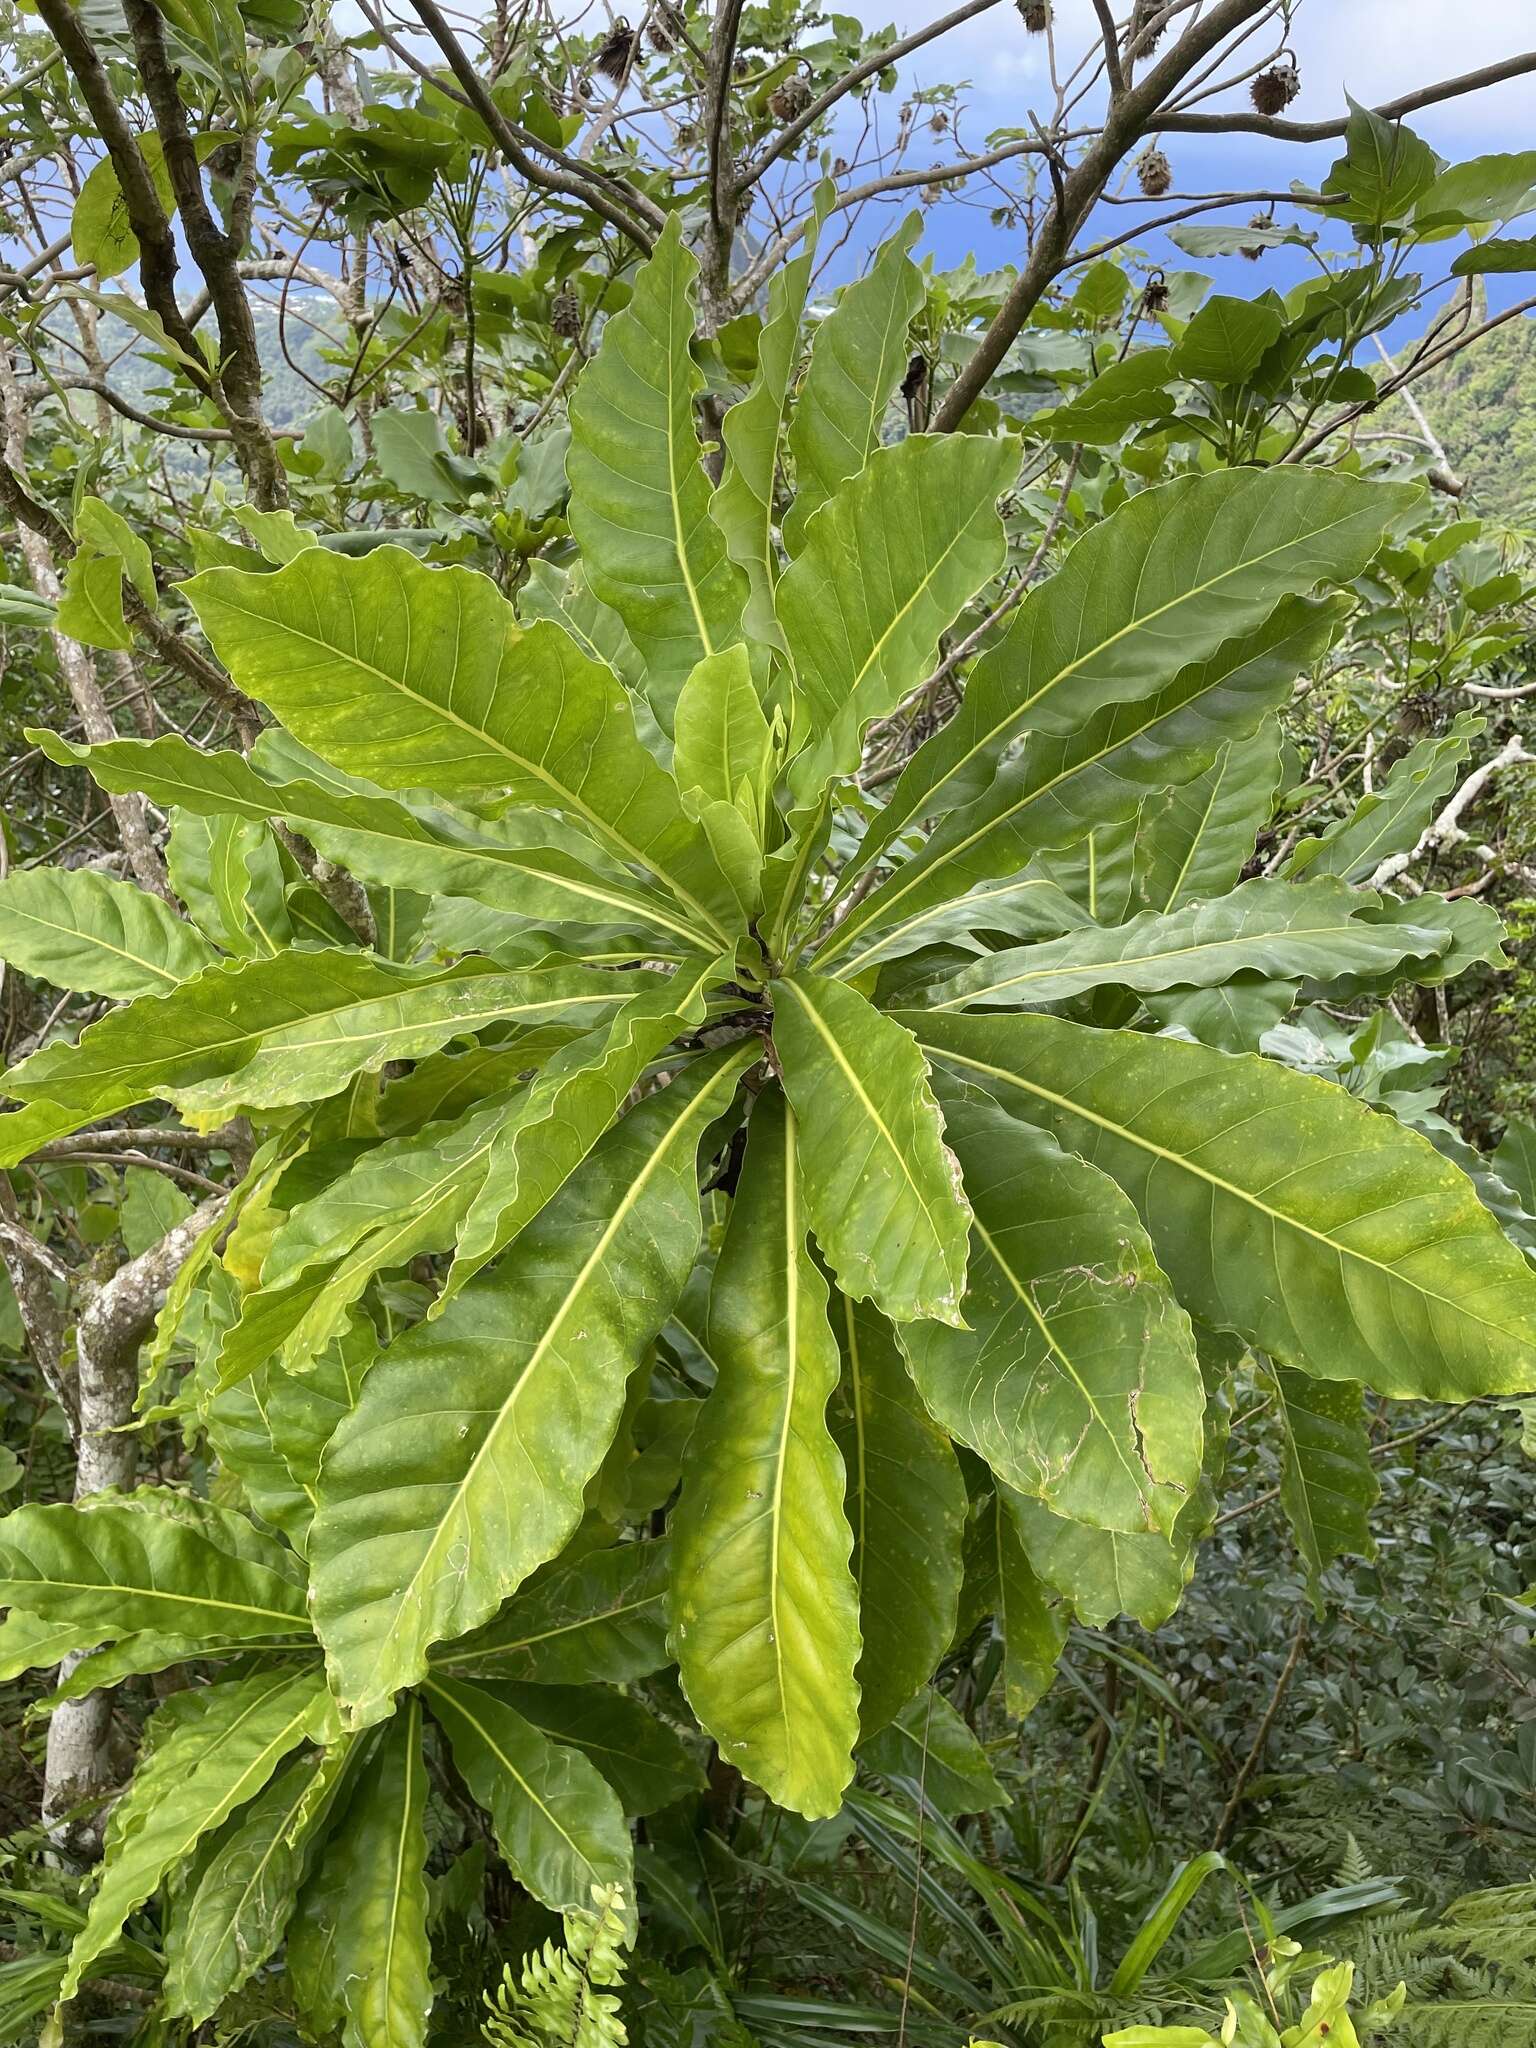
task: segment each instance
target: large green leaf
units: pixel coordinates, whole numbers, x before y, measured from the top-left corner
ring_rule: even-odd
[[[1177,674],[1259,627],[1283,598],[1356,577],[1375,553],[1389,524],[1419,495],[1415,488],[1370,484],[1330,471],[1296,467],[1190,475],[1141,493],[1082,537],[1058,571],[1023,602],[1004,636],[974,665],[959,713],[917,751],[894,791],[877,836],[882,846],[913,819],[968,802],[984,789],[1007,746],[1027,731],[1060,735],[1076,730],[1106,705],[1128,703],[1156,694]]]
[[[798,1146],[807,1218],[845,1294],[871,1300],[892,1320],[903,1323],[928,1317],[959,1326],[970,1218],[957,1169],[943,1142],[943,1122],[929,1086],[926,1065],[909,1033],[876,1010],[851,987],[816,974],[775,982],[774,1043],[801,1130]]]
[[[84,1120],[154,1098],[170,1099],[184,1112],[229,1112],[238,1106],[279,1107],[331,1096],[358,1072],[375,1072],[389,1060],[414,1058],[493,1023],[596,1019],[636,990],[634,979],[576,965],[509,974],[476,957],[449,968],[403,966],[351,950],[292,952],[211,969],[165,995],[141,997],[86,1028],[76,1044],[47,1045],[4,1076],[4,1087],[23,1100],[57,1102]]]
[[[281,818],[362,881],[443,898],[464,898],[525,917],[582,924],[625,924],[658,931],[670,942],[694,943],[694,926],[666,895],[638,882],[585,832],[537,811],[513,811],[489,822],[442,803],[416,808],[359,787],[328,786],[311,777],[271,781],[239,753],[199,750],[174,734],[150,742],[121,740],[80,747],[44,731],[33,735],[51,760],[84,766],[108,792],[141,791],[163,808],[178,806],[178,830],[190,815],[223,823]]]
[[[838,1348],[827,1319],[828,1288],[809,1252],[803,1208],[797,1120],[776,1088],[759,1096],[752,1115],[746,1156],[710,1293],[708,1345],[719,1372],[692,1441],[681,1495],[672,1516],[672,1646],[689,1704],[728,1760],[781,1805],[814,1819],[835,1813],[853,1773],[852,1751],[858,1736],[858,1691],[854,1675],[860,1649],[857,1592],[848,1564],[853,1540],[843,1508],[844,1467],[827,1425],[827,1403],[838,1379]]]
[[[1171,1537],[1155,1530],[1130,1533],[1097,1528],[1057,1516],[1039,1502],[1011,1494],[1003,1511],[1012,1516],[1027,1563],[1034,1575],[1066,1602],[1083,1626],[1104,1629],[1123,1614],[1150,1630],[1161,1626],[1176,1609],[1194,1570],[1195,1546],[1177,1529]]]
[[[1220,646],[1215,654],[1173,669],[1172,679],[1146,695],[1103,707],[1067,733],[1030,732],[1018,754],[1003,765],[984,794],[941,822],[923,848],[851,911],[821,950],[823,960],[835,957],[866,932],[910,923],[963,893],[1024,868],[1042,850],[1070,847],[1130,825],[1144,801],[1205,768],[1226,739],[1246,736],[1289,696],[1297,672],[1321,656],[1342,616],[1338,605],[1291,598],[1279,604],[1258,626]],[[886,837],[883,820],[871,837],[877,844]]]
[[[348,1721],[359,1727],[383,1717],[396,1690],[422,1678],[431,1646],[478,1627],[540,1565],[558,1552],[580,1519],[583,1491],[617,1429],[627,1376],[672,1310],[697,1253],[701,1229],[695,1162],[702,1131],[725,1107],[756,1046],[708,1057],[622,1120],[499,1264],[466,1288],[442,1317],[407,1332],[371,1369],[357,1406],[332,1439],[321,1473],[321,1507],[312,1531],[313,1613]]]
[[[589,660],[563,630],[542,620],[525,629],[490,579],[463,568],[428,568],[403,550],[385,546],[356,561],[324,549],[307,550],[275,575],[209,570],[184,586],[210,639],[241,687],[271,708],[300,742],[343,771],[392,789],[429,788],[444,795],[498,793],[520,803],[563,811],[613,853],[658,875],[708,932],[726,937],[716,913],[730,914],[733,902],[700,830],[682,811],[676,787],[638,740],[627,695],[609,669]]]
[[[857,1591],[862,1648],[858,1669],[861,1733],[865,1739],[887,1724],[931,1677],[954,1635],[962,1572],[961,1547],[966,1515],[966,1491],[953,1450],[918,1400],[890,1326],[874,1309],[837,1294],[832,1317],[844,1367],[832,1408],[832,1431],[847,1473],[845,1504],[854,1539],[851,1566]]]
[[[747,394],[726,412],[720,430],[726,458],[721,480],[710,501],[710,514],[723,535],[728,554],[745,572],[750,586],[743,613],[743,630],[751,643],[785,647],[772,600],[778,573],[774,500],[780,441],[799,349],[800,327],[815,263],[817,225],[812,224],[798,254],[776,271],[770,280],[767,313],[759,333],[756,370]]]
[[[909,359],[908,329],[926,297],[923,277],[908,255],[922,228],[922,217],[914,212],[879,250],[867,275],[845,287],[832,311],[816,327],[807,370],[793,410],[788,439],[795,475],[795,499],[784,520],[784,543],[791,557],[804,545],[811,516],[850,478],[858,475],[879,443],[886,408]]]
[[[680,216],[672,216],[648,261],[635,273],[631,303],[606,323],[599,352],[577,385],[570,409],[570,523],[582,551],[584,576],[593,592],[617,611],[645,663],[647,693],[662,724],[669,727],[677,692],[696,661],[739,638],[747,581],[728,556],[724,536],[710,516],[710,487],[702,466],[692,405],[704,381],[689,352],[694,323],[692,288],[699,266],[683,240]]]
[[[1144,992],[1219,986],[1244,973],[1295,983],[1347,972],[1384,973],[1400,966],[1405,959],[1430,959],[1442,948],[1439,932],[1409,924],[1373,924],[1353,914],[1376,900],[1333,880],[1299,883],[1257,878],[1212,901],[1197,901],[1170,912],[1149,911],[1116,928],[1074,932],[1059,940],[996,952],[933,985],[928,998],[935,1011],[1052,1004],[1103,985]]]
[[[589,1910],[594,1886],[622,1885],[627,1898],[633,1900],[633,1851],[620,1800],[601,1774],[580,1750],[555,1743],[492,1688],[439,1676],[429,1679],[424,1690],[432,1712],[448,1736],[456,1766],[476,1799],[490,1811],[501,1851],[513,1875],[536,1898],[555,1911]]]
[[[1048,937],[1091,924],[1091,915],[1051,876],[1033,871],[981,884],[961,896],[942,899],[867,936],[837,968],[840,979],[855,980],[870,967],[949,942],[979,952],[978,933],[995,932],[1028,939]]]
[[[1369,1557],[1375,1554],[1369,1516],[1380,1490],[1371,1462],[1371,1451],[1359,1385],[1345,1381],[1320,1381],[1284,1367],[1276,1369],[1277,1419],[1281,1453],[1280,1499],[1305,1567],[1313,1606],[1321,1613],[1320,1575],[1337,1557],[1347,1554]]]
[[[151,1724],[152,1747],[111,1815],[99,1883],[84,1926],[73,1945],[59,1996],[72,1999],[96,1958],[115,1943],[129,1917],[235,1809],[260,1792],[281,1760],[305,1739],[322,1740],[332,1716],[321,1671],[313,1668],[303,1672],[269,1671],[179,1694],[160,1708]]]
[[[1132,1197],[1181,1301],[1213,1328],[1230,1329],[1283,1362],[1325,1379],[1353,1379],[1397,1397],[1450,1400],[1536,1388],[1536,1276],[1482,1204],[1470,1182],[1417,1134],[1363,1107],[1342,1089],[1261,1059],[1134,1033],[1097,1031],[1045,1015],[927,1017],[911,1012],[909,1021],[933,1055],[1117,1179]]]
[[[198,932],[157,896],[89,869],[29,868],[0,879],[0,960],[64,989],[119,998],[166,991],[202,971],[215,957]]]
[[[270,1957],[281,1939],[311,1855],[315,1832],[325,1820],[350,1758],[350,1745],[340,1741],[326,1751],[312,1750],[287,1764],[250,1806],[227,1822],[190,1885],[179,1893],[165,1933],[167,2011],[200,2025]]]
[[[807,531],[805,546],[777,587],[777,611],[796,680],[792,743],[801,750],[790,771],[790,788],[800,805],[813,804],[828,780],[857,768],[864,734],[873,721],[889,714],[930,670],[941,633],[1003,562],[1007,545],[995,503],[1016,475],[1018,451],[1010,440],[918,435],[872,453],[866,466],[825,505]]]
[[[84,1509],[68,1504],[22,1506],[0,1520],[0,1601],[52,1622],[77,1624],[104,1637],[145,1631],[199,1638],[262,1638],[309,1632],[303,1587],[286,1570],[235,1555],[192,1524],[114,1502]]]
[[[666,1645],[670,1547],[664,1539],[625,1544],[552,1566],[509,1602],[494,1622],[431,1657],[433,1668],[470,1676],[571,1686],[624,1683],[656,1672],[670,1661]]]
[[[904,1779],[920,1787],[924,1799],[949,1817],[999,1809],[1010,1803],[979,1741],[952,1705],[935,1689],[923,1688],[880,1733],[860,1749],[860,1762],[883,1776]]]
[[[1048,1134],[1023,1127],[980,1090],[940,1082],[949,1138],[959,1158],[974,1219],[963,1328],[914,1323],[902,1335],[918,1390],[936,1420],[985,1458],[999,1478],[1071,1519],[1119,1530],[1170,1529],[1200,1476],[1204,1390],[1188,1318],[1175,1300],[1130,1202],[1106,1175],[1060,1150]]]
[[[1020,1536],[1017,1515],[1002,1494],[993,1497],[979,1532],[989,1551],[990,1604],[1003,1639],[1004,1702],[1010,1715],[1025,1719],[1051,1688],[1069,1633],[1069,1616],[1065,1607],[1052,1599],[1031,1565]]]
[[[422,1749],[422,1710],[415,1696],[404,1702],[355,1782],[343,1822],[326,1846],[325,1858],[312,1882],[326,1893],[325,1954],[332,1998],[345,2011],[345,2048],[423,2048],[433,1993],[428,1917],[426,1809],[428,1784]]]
[[[1196,899],[1222,895],[1235,886],[1261,829],[1268,822],[1282,774],[1283,729],[1272,717],[1248,738],[1227,740],[1204,771],[1170,788],[1162,804],[1149,803],[1143,811],[1137,847],[1138,895],[1151,908],[1166,912]]]

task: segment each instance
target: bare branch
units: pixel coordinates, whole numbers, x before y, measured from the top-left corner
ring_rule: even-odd
[[[1250,133],[1287,141],[1306,142],[1340,138],[1347,132],[1348,116],[1329,121],[1305,122],[1238,111],[1228,114],[1167,113],[1158,123],[1163,132],[1202,133]],[[1382,119],[1397,120],[1415,112],[1536,71],[1536,51],[1529,51],[1475,71],[1424,87],[1373,109]]]

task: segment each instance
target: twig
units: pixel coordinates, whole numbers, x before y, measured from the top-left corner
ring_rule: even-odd
[[[1307,1619],[1304,1613],[1299,1617],[1289,1654],[1279,1676],[1251,1748],[1239,1770],[1231,1792],[1212,1839],[1211,1847],[1220,1851],[1229,1839],[1245,1789],[1263,1754],[1275,1721],[1300,1661],[1307,1638]]]

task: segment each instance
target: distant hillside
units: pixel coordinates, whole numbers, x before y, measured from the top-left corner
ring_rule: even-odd
[[[1412,390],[1446,449],[1452,468],[1470,484],[1468,510],[1536,527],[1536,320],[1524,316],[1506,323],[1415,383]]]

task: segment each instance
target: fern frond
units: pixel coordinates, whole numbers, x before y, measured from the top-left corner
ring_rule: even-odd
[[[626,1966],[623,1889],[593,1886],[594,1911],[570,1912],[564,1917],[565,1947],[549,1941],[526,1957],[517,1976],[505,1965],[500,1984],[484,1995],[488,2013],[482,2033],[490,2048],[625,2048],[627,2033],[619,2014],[619,1999],[601,1988],[622,1985]]]

